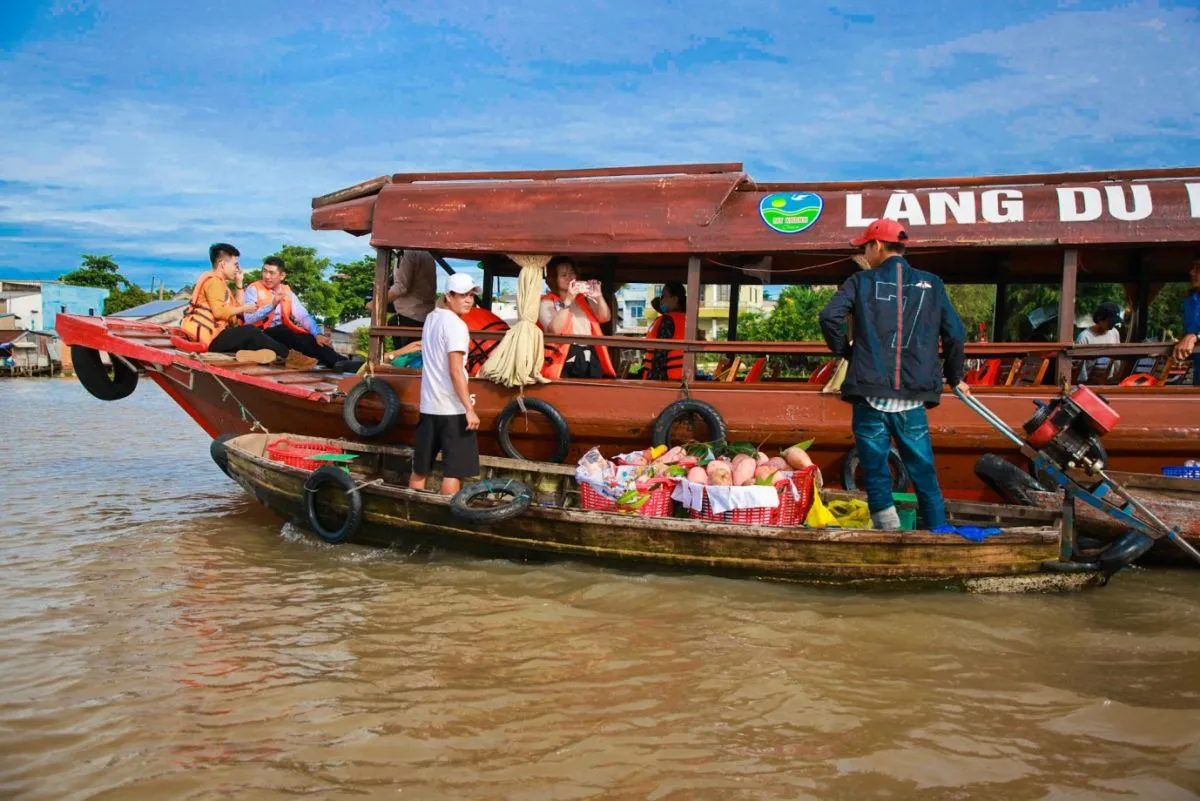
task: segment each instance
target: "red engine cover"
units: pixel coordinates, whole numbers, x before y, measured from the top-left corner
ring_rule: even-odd
[[[1059,432],[1059,427],[1052,419],[1048,419],[1026,437],[1029,443],[1039,450],[1045,448],[1054,438]]]
[[[1101,435],[1109,433],[1117,424],[1120,418],[1118,413],[1085,385],[1078,385],[1069,397],[1092,421],[1097,432]]]

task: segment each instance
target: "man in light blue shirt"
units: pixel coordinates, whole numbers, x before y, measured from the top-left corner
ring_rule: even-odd
[[[331,347],[331,341],[284,280],[286,273],[283,260],[277,257],[264,258],[261,278],[245,289],[245,304],[255,305],[254,310],[243,315],[245,323],[259,327],[274,340],[315,360],[328,368],[341,371],[351,369],[347,361]]]

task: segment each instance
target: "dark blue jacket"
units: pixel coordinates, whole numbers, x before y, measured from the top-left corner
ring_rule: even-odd
[[[848,372],[842,387],[842,399],[853,401],[868,397],[919,400],[932,407],[940,402],[944,380],[953,387],[963,379],[965,329],[946,292],[941,278],[913,267],[901,256],[893,256],[875,269],[861,271],[847,279],[819,316],[824,339],[835,355],[849,358]],[[853,315],[853,346],[848,344],[846,322]]]

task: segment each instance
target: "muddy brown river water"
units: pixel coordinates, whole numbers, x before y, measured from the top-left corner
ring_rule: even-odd
[[[212,465],[204,433],[149,381],[123,402],[96,402],[72,379],[0,381],[3,444],[0,481],[0,799],[510,799],[1183,799],[1200,797],[1200,571],[1132,571],[1096,591],[1060,596],[978,596],[949,592],[910,594],[813,589],[706,577],[625,573],[568,563],[535,566],[441,554],[413,562],[403,553],[325,544],[262,509]]]

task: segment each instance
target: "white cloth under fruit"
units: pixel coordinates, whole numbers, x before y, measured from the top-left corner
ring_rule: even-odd
[[[688,508],[697,511],[702,511],[706,493],[709,500],[710,510],[714,515],[737,509],[764,508],[775,508],[779,506],[779,494],[774,486],[741,486],[705,485],[691,482],[686,479],[680,479],[672,494],[673,499]]]

